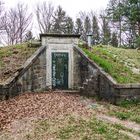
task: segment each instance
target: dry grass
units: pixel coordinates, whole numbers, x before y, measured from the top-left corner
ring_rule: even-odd
[[[2,83],[8,78],[13,75],[16,71],[18,71],[25,62],[33,53],[38,48],[27,47],[27,44],[22,44],[18,45],[5,47],[0,48],[0,83]]]

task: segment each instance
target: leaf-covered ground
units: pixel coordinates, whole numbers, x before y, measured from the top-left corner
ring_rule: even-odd
[[[80,98],[81,97],[77,95],[71,96],[70,94],[60,93],[53,93],[49,92],[45,94],[44,93],[36,94],[32,94],[28,93],[14,98],[7,101],[4,101],[0,102],[0,122],[1,128],[7,124],[13,121],[13,120],[20,119],[27,117],[42,118],[54,118],[58,117],[62,115],[70,115],[73,113],[74,113],[80,116],[86,114],[86,116],[90,115],[92,114],[89,109],[86,109],[86,106],[81,102],[79,102]],[[82,102],[82,97],[81,100]]]
[[[27,44],[20,44],[18,45],[5,47],[1,47],[0,50],[0,84],[4,82],[5,80],[11,76],[21,68],[21,67],[25,62],[33,53],[34,52],[35,52],[37,48],[29,47],[28,48]]]
[[[58,140],[65,139],[72,139],[70,140],[77,139],[75,140],[83,139],[96,140],[100,139],[107,140],[111,139],[112,140],[128,140],[135,139],[139,138],[140,134],[137,132],[132,131],[129,127],[124,127],[119,124],[115,124],[109,123],[103,120],[98,117],[102,118],[103,114],[105,115],[109,115],[109,111],[113,111],[111,108],[114,106],[112,105],[94,100],[96,99],[84,97],[74,93],[68,94],[70,93],[52,92],[48,92],[46,93],[29,93],[23,94],[19,96],[9,100],[0,102],[0,140],[16,140],[14,139],[23,140],[46,140],[50,139],[53,140],[60,139]]]

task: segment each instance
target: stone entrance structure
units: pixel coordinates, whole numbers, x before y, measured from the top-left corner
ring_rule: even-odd
[[[74,73],[74,57],[73,48],[75,44],[78,44],[78,42],[80,35],[70,35],[46,34],[41,34],[40,36],[42,44],[42,46],[46,46],[46,87],[49,89],[73,89],[74,87],[74,77],[73,79]]]
[[[95,63],[88,58],[82,50],[78,47],[78,43],[80,35],[69,35],[47,34],[41,34],[40,37],[41,41],[41,45],[38,49],[25,63],[20,69],[20,71],[18,71],[11,77],[4,82],[0,87],[0,100],[4,100],[22,93],[27,92],[42,92],[42,91],[59,89],[63,90],[68,89],[80,90],[80,94],[88,96],[97,96],[102,99],[112,102],[114,104],[126,99],[140,99],[140,84],[124,84],[126,85],[116,83],[106,72]]]
[[[79,61],[80,61],[78,53],[74,51],[74,46],[77,46],[78,44],[79,39],[80,35],[68,35],[60,34],[62,35],[56,34],[40,34],[41,45],[39,49],[30,57],[20,69],[20,71],[16,72],[13,76],[6,80],[5,84],[0,85],[0,100],[8,99],[9,98],[17,95],[24,92],[39,92],[48,90],[53,89],[62,89],[60,90],[69,89],[77,89],[80,87],[81,83],[80,71],[79,66]]]

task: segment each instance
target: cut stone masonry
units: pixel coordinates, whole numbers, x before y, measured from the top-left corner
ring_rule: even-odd
[[[52,58],[51,56],[52,52],[64,52],[68,53],[69,62],[68,63],[68,90],[80,90],[80,94],[88,96],[97,96],[101,99],[103,99],[115,104],[127,99],[136,99],[140,100],[140,84],[120,84],[116,83],[110,75],[105,72],[95,63],[88,58],[82,50],[78,47],[77,43],[80,36],[78,35],[64,35],[42,34],[41,37],[42,46],[30,57],[18,72],[17,72],[4,83],[0,87],[0,100],[4,100],[15,96],[24,92],[40,92],[52,89],[52,68],[51,70],[52,64]]]

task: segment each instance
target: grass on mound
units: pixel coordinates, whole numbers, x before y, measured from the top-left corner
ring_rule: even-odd
[[[0,83],[4,82],[4,81],[16,72],[25,62],[37,49],[38,48],[28,47],[25,43],[23,44],[19,44],[11,46],[3,47],[0,48]]]
[[[91,49],[93,50],[89,50],[85,48],[82,48],[85,53],[86,53],[88,57],[94,61],[100,66],[108,73],[119,83],[125,84],[128,83],[140,83],[140,73],[135,73],[132,71],[135,67],[135,69],[140,69],[140,60],[139,62],[140,56],[140,52],[139,52],[136,50],[128,49],[116,48],[109,46],[111,47],[107,47],[101,46],[102,47],[96,46],[95,48],[95,46]]]

